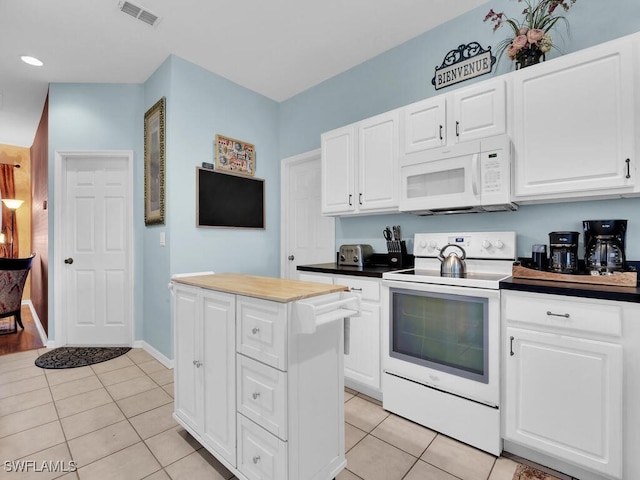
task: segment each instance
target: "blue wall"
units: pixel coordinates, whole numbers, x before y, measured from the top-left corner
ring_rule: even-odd
[[[179,58],[171,55],[143,85],[51,84],[49,97],[50,209],[54,202],[53,159],[57,150],[134,150],[135,339],[143,340],[169,358],[173,357],[170,300],[167,284],[173,273],[208,270],[279,276],[280,216],[280,159],[320,147],[320,133],[436,94],[431,84],[434,70],[448,51],[463,43],[478,41],[484,46],[495,45],[507,35],[506,28],[493,33],[490,25],[481,22],[490,7],[518,17],[523,5],[515,0],[496,0],[433,30],[279,104]],[[338,219],[335,243],[370,242],[378,252],[386,251],[380,232],[385,225],[402,224],[405,238],[422,231],[479,230],[517,230],[520,255],[528,254],[531,243],[547,243],[547,233],[554,230],[579,230],[582,219],[612,217],[629,219],[629,258],[640,259],[640,199],[525,206],[516,212],[456,215],[443,217],[418,217],[404,214]],[[217,133],[256,144],[256,176],[266,179],[266,229],[262,231],[195,228],[195,168],[214,159],[214,140]],[[619,0],[614,10],[607,2],[579,2],[567,13],[571,23],[571,36],[553,34],[557,44],[565,54],[640,30],[640,1]],[[166,97],[167,133],[167,201],[165,225],[145,227],[143,209],[143,114],[162,96]],[[495,74],[507,73],[512,66],[505,58]],[[49,318],[54,319],[54,299],[50,282]],[[54,238],[55,218],[49,216],[49,240]],[[166,235],[166,247],[160,247],[160,232]],[[55,339],[54,321],[50,321],[50,339]],[[56,246],[50,240],[50,259]],[[53,279],[55,265],[49,267]]]
[[[134,161],[141,161],[143,145],[143,126],[139,116],[143,109],[143,85],[85,84],[51,84],[49,88],[49,213],[55,209],[54,159],[56,151],[71,150],[134,150]],[[143,314],[142,303],[135,300],[140,298],[142,281],[143,261],[142,256],[135,256],[134,261],[134,317],[140,319]],[[54,282],[49,281],[49,340],[55,339]],[[56,224],[54,215],[50,213],[48,220],[49,236],[49,258],[54,259],[54,249],[61,247],[54,244],[55,228]],[[134,191],[134,223],[139,226],[143,221],[141,196]],[[134,167],[134,182],[139,185],[142,180],[142,167],[136,163]],[[137,230],[134,234],[134,252],[140,252],[142,248]],[[135,322],[135,338],[142,338],[142,322]],[[56,265],[49,263],[49,278],[54,279]]]
[[[135,276],[134,296],[135,340],[143,340],[168,358],[173,358],[173,343],[170,294],[167,287],[173,273],[209,270],[220,272],[230,271],[279,277],[280,213],[280,181],[278,145],[278,107],[277,103],[177,57],[170,56],[143,85],[52,84],[50,88],[49,148],[50,154],[50,195],[52,209],[54,194],[54,153],[61,150],[134,150],[134,233]],[[196,167],[214,160],[214,141],[216,133],[245,140],[256,145],[256,176],[265,179],[266,228],[262,230],[196,228]],[[166,216],[164,225],[144,227],[143,113],[164,96],[166,100]],[[49,217],[50,257],[53,259],[55,218]],[[49,318],[55,318],[52,282],[49,294]],[[50,322],[50,340],[55,339],[54,322]],[[165,233],[166,246],[160,246],[160,233]],[[49,275],[54,276],[52,264]]]
[[[320,133],[417,101],[487,79],[490,74],[436,92],[431,83],[435,67],[440,64],[447,52],[461,44],[477,41],[484,46],[494,46],[511,34],[505,25],[494,33],[490,23],[482,23],[489,8],[507,13],[509,17],[520,18],[523,4],[514,0],[495,0],[328,80],[280,104],[280,150],[283,158],[320,147]],[[345,243],[369,243],[378,252],[387,252],[381,233],[385,225],[400,224],[406,238],[417,232],[493,230],[515,230],[518,234],[518,252],[520,256],[529,255],[532,243],[548,243],[548,233],[555,230],[582,230],[581,221],[588,219],[625,218],[629,220],[628,238],[630,242],[627,253],[630,259],[640,259],[640,198],[592,202],[578,202],[549,205],[521,206],[517,212],[466,214],[441,217],[419,217],[403,214],[338,219],[336,223],[336,246]],[[609,2],[578,1],[565,15],[570,22],[569,34],[561,23],[552,36],[558,49],[549,52],[547,59],[602,43],[640,30],[640,2],[636,0],[619,0],[613,9]],[[512,71],[511,63],[505,55],[491,76],[499,75]]]
[[[144,340],[169,358],[173,358],[171,304],[167,285],[172,274],[197,271],[236,272],[279,277],[279,250],[280,234],[279,225],[280,197],[279,160],[277,144],[277,103],[235,84],[178,57],[171,56],[145,85],[145,107],[149,109],[162,95],[166,96],[166,224],[162,226],[151,226],[144,229],[145,262],[144,271]],[[205,162],[214,162],[214,141],[216,133],[243,140],[256,145],[256,177],[265,178],[266,228],[262,230],[251,230],[220,228],[196,228],[196,167]],[[166,232],[166,247],[160,247],[160,232]]]

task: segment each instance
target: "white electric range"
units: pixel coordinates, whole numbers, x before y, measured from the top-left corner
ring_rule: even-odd
[[[383,340],[383,402],[385,409],[498,456],[502,449],[500,430],[500,299],[499,282],[511,275],[512,265],[516,257],[516,232],[455,232],[451,233],[419,233],[414,236],[415,268],[383,274]],[[465,255],[466,275],[459,277],[441,276],[439,254],[463,253],[450,245],[461,247]]]

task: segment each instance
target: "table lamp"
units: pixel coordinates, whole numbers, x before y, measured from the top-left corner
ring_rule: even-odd
[[[12,217],[11,221],[10,240],[9,238],[10,244],[10,255],[12,259],[14,257],[13,248],[14,244],[14,240],[13,227],[17,228],[17,224],[15,222],[15,210],[23,204],[24,200],[10,199],[1,199],[4,204],[11,212]]]

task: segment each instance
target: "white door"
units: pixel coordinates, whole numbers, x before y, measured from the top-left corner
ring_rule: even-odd
[[[71,345],[132,345],[132,267],[131,244],[132,210],[131,175],[132,154],[127,153],[99,153],[58,154],[61,182],[57,182],[56,211],[56,228],[60,233],[56,237],[56,279],[62,283],[57,285],[56,304],[56,341]]]
[[[326,217],[321,214],[321,177],[320,154],[318,150],[283,160],[282,171],[282,241],[281,277],[289,279],[297,279],[297,266],[301,265],[332,262],[336,260],[335,237],[335,222],[333,217]]]

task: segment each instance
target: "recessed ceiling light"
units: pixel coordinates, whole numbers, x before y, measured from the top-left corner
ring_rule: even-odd
[[[40,60],[36,58],[31,56],[23,55],[22,57],[21,55],[21,60],[26,63],[33,66],[43,66],[43,62]]]

